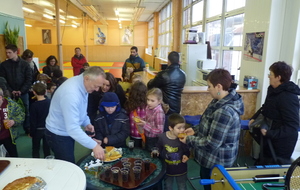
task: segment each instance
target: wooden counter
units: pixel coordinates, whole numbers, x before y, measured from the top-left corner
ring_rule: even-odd
[[[208,92],[207,90],[207,86],[185,86],[182,94],[181,105],[181,115],[202,115],[206,108],[209,103],[211,102],[212,98]],[[249,90],[245,88],[239,86],[236,91],[242,96],[244,103],[244,113],[241,117],[242,120],[246,120],[248,119],[255,113],[256,109],[257,94],[260,92],[258,89],[253,90]],[[150,72],[143,71],[145,72],[138,72],[135,74],[140,74],[142,77],[144,83],[147,84],[149,80],[154,78],[156,74],[150,71]]]

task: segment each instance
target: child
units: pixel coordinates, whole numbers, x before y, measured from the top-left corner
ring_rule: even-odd
[[[186,185],[187,177],[187,162],[189,158],[190,153],[187,145],[183,143],[178,139],[178,135],[184,133],[185,129],[185,118],[175,112],[168,117],[169,131],[159,135],[157,145],[159,152],[159,156],[165,160],[167,168],[166,173],[164,180],[165,186],[165,190],[173,190],[173,182],[175,178],[177,185],[178,189],[183,190],[187,189]]]
[[[117,95],[113,92],[106,92],[100,102],[99,110],[100,112],[96,117],[94,121],[95,134],[95,138],[97,142],[103,146],[126,147],[126,140],[130,133],[129,120],[125,110],[121,109],[120,103]]]
[[[146,100],[147,89],[146,85],[142,82],[138,81],[133,84],[129,92],[128,98],[125,104],[125,108],[127,112],[129,114],[130,130],[130,134],[131,140],[134,140],[135,147],[139,147],[142,148],[143,146],[141,134],[138,132],[136,124],[134,121],[134,118],[137,117],[143,120],[145,119],[146,114],[145,110],[147,105],[147,98]]]
[[[57,85],[55,83],[51,82],[49,83],[47,83],[47,96],[50,100],[51,99],[54,92],[57,87]]]
[[[86,69],[90,67],[89,62],[88,64],[87,62],[83,64],[83,68],[80,69],[80,73],[78,74],[82,74]]]
[[[147,92],[147,100],[146,115],[145,120],[139,119],[140,120],[135,123],[138,127],[140,133],[145,133],[146,139],[146,149],[150,151],[156,145],[158,138],[158,134],[164,133],[163,132],[164,125],[165,119],[165,114],[163,108],[164,106],[164,110],[166,106],[167,105],[163,104],[162,97],[163,99],[162,91],[158,88],[153,88]]]
[[[49,111],[50,103],[50,99],[46,98],[45,97],[47,85],[42,82],[38,82],[33,85],[32,89],[34,94],[37,98],[37,101],[32,104],[30,108],[30,135],[32,138],[32,157],[35,158],[40,158],[39,149],[40,151],[40,143],[42,139],[43,141],[43,149],[44,157],[46,157],[51,154],[50,153],[50,148],[47,142],[44,134],[45,128],[45,121]]]

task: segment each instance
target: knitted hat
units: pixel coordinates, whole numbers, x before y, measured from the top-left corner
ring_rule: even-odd
[[[117,93],[111,92],[105,92],[100,104],[102,106],[109,107],[113,107],[118,105],[119,103],[119,99],[117,95],[115,94]]]

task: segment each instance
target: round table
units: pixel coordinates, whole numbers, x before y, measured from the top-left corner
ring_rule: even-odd
[[[91,160],[95,160],[95,158],[89,154],[79,160],[77,164],[84,172],[86,177],[86,182],[87,190],[97,190],[101,188],[110,189],[124,189],[121,187],[117,186],[104,182],[99,179],[99,176],[100,172],[98,172],[96,176],[95,174],[99,168],[94,168],[89,170],[85,170],[85,164],[90,162]],[[157,168],[146,180],[141,183],[141,185],[134,189],[162,189],[162,181],[165,175],[166,171],[166,167],[164,163],[161,159],[157,158],[153,158],[152,161],[155,165],[156,163]],[[138,154],[139,155],[143,158],[151,157],[149,152],[145,150],[136,148],[132,151],[131,151],[127,148],[122,148],[123,153],[123,157],[134,158],[136,158]],[[109,162],[109,164],[113,165],[117,163],[119,160],[113,162]]]

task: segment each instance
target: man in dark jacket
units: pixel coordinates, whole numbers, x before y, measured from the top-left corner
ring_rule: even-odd
[[[166,119],[170,114],[174,113],[178,113],[179,115],[181,108],[181,94],[183,90],[186,80],[186,76],[183,70],[180,69],[179,60],[179,55],[177,52],[173,51],[168,55],[168,66],[165,70],[161,71],[156,75],[154,79],[150,80],[147,85],[149,90],[150,89],[156,87],[161,89],[163,93],[163,99],[164,103],[169,104],[170,109],[169,110],[166,115]],[[168,126],[166,121],[165,126],[165,131],[168,130]]]
[[[144,67],[145,69],[145,64],[143,59],[138,55],[138,49],[136,46],[132,46],[130,50],[130,57],[127,59],[126,60],[122,68],[122,77],[124,81],[130,81],[132,76],[135,73],[133,72],[143,71]]]
[[[26,113],[25,120],[23,126],[24,129],[26,133],[28,133],[29,125],[29,99],[28,92],[31,86],[32,82],[32,71],[30,67],[29,63],[23,60],[18,56],[17,51],[18,49],[16,45],[8,45],[5,47],[6,51],[6,55],[8,59],[0,64],[0,77],[4,77],[6,79],[7,83],[7,87],[10,92],[12,95],[12,97],[20,97],[23,102],[25,109],[25,115]]]

